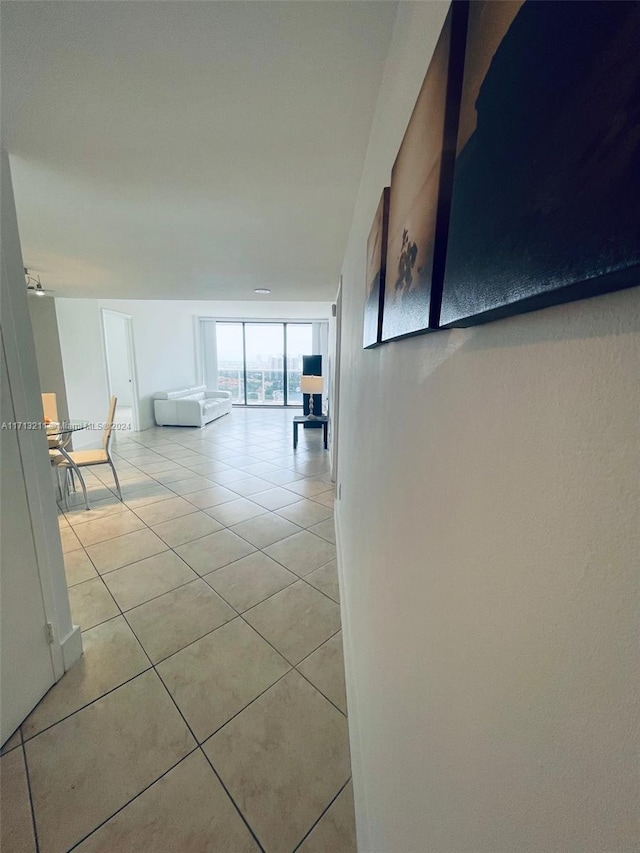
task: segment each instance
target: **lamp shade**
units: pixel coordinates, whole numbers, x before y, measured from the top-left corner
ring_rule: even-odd
[[[300,387],[303,394],[321,394],[323,390],[323,378],[320,376],[306,375],[302,375]]]

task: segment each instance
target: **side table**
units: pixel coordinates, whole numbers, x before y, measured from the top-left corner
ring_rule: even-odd
[[[317,416],[312,419],[310,419],[305,416],[295,416],[293,420],[293,446],[296,450],[298,442],[298,427],[310,422],[321,423],[323,426],[324,449],[328,449],[328,433],[329,417],[325,415],[321,416]]]

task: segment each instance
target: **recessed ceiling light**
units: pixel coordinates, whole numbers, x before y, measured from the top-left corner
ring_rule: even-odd
[[[254,291],[257,294],[268,294],[272,291],[271,290],[266,288],[255,288]]]

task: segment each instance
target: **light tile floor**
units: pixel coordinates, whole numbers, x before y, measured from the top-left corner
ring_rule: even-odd
[[[53,687],[4,747],[1,761],[2,803],[0,847],[4,853],[79,851],[191,852],[355,853],[355,841],[333,517],[333,492],[321,430],[305,430],[294,453],[292,445],[292,410],[238,410],[202,429],[160,428],[117,436],[114,452],[125,503],[116,500],[109,468],[85,469],[92,509],[88,514],[75,498],[59,517],[73,617],[83,628],[84,657]]]

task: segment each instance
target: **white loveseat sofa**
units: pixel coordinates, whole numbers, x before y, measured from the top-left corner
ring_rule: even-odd
[[[172,425],[202,427],[215,419],[231,412],[231,393],[223,391],[207,391],[205,385],[185,387],[154,393],[154,408],[155,418],[157,426]]]

